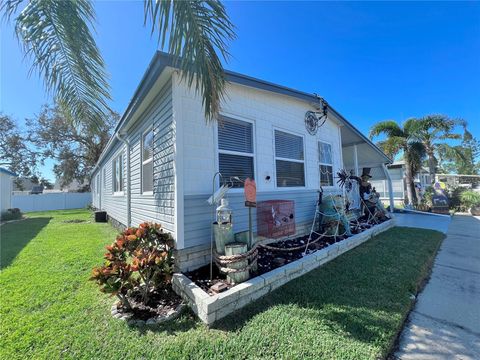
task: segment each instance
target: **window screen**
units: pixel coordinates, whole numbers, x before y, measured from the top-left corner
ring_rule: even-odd
[[[322,142],[318,142],[319,152],[319,161],[320,183],[321,186],[333,186],[333,167],[332,148],[330,144]]]
[[[248,177],[254,179],[253,134],[253,124],[246,122],[228,118],[222,118],[222,122],[218,126],[219,167],[219,170],[223,177],[223,181],[228,181],[233,177],[238,177],[243,181]],[[233,187],[243,187],[241,182],[233,180]]]
[[[303,138],[299,136],[283,132],[284,131],[275,130],[276,179],[278,187],[301,187],[305,186],[304,155]]]

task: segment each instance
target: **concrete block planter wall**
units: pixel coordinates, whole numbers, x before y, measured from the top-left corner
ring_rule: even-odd
[[[205,323],[209,325],[235,311],[240,309],[255,300],[290,281],[328,262],[368,240],[374,236],[394,226],[395,219],[392,219],[383,223],[323,249],[319,250],[300,259],[239,284],[224,292],[216,295],[210,296],[187,277],[181,273],[175,273],[173,277],[173,288],[187,303],[198,317]]]

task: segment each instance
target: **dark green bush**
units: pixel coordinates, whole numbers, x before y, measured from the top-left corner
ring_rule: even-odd
[[[10,208],[12,209],[7,209],[6,211],[2,213],[0,217],[1,219],[1,221],[7,221],[20,219],[22,218],[22,214],[19,208]]]

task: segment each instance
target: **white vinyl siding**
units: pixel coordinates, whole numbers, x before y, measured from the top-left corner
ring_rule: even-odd
[[[319,161],[320,183],[321,186],[333,186],[333,163],[332,148],[331,144],[324,142],[318,142],[319,156]]]
[[[234,187],[242,187],[242,183],[231,179],[238,176],[242,181],[248,178],[254,179],[254,157],[253,134],[253,123],[227,118],[224,117],[218,127],[218,141],[219,163],[219,170],[223,177],[223,181],[232,181]]]
[[[153,194],[153,146],[154,140],[153,129],[150,129],[145,132],[142,137],[142,185],[142,194]]]
[[[123,171],[123,154],[120,154],[114,158],[112,162],[112,184],[113,192],[114,194],[123,195],[123,180],[124,176]]]
[[[305,187],[305,162],[303,137],[282,131],[278,130],[275,130],[275,155],[276,181],[277,187]]]

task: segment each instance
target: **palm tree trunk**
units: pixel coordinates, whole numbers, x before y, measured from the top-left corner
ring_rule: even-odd
[[[436,164],[437,162],[434,155],[433,151],[429,150],[428,152],[427,150],[428,159],[428,163],[430,180],[430,184],[432,184],[435,180],[436,168]]]
[[[407,158],[407,156],[405,156],[405,178],[406,182],[407,194],[408,205],[410,205],[414,204],[414,198],[412,186],[413,181],[410,163]]]

